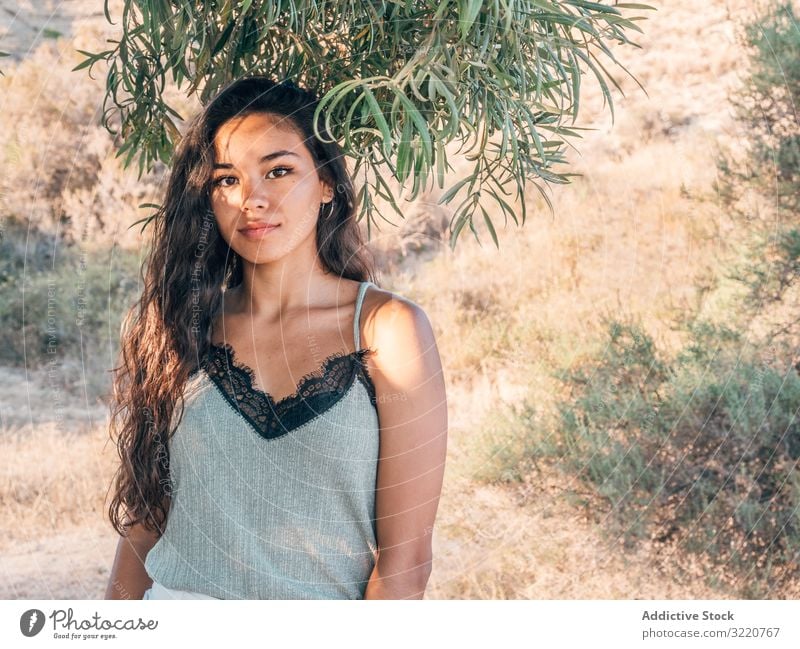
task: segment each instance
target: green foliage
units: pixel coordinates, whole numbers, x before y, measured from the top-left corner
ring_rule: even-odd
[[[800,547],[800,491],[796,468],[800,457],[800,374],[787,360],[790,350],[773,345],[750,346],[735,331],[707,323],[689,325],[687,344],[670,360],[658,355],[653,339],[636,324],[611,322],[602,353],[597,358],[561,375],[572,395],[558,403],[559,416],[546,432],[553,442],[538,447],[538,456],[549,459],[580,479],[608,502],[615,535],[631,544],[641,538],[703,555],[717,566],[731,571],[729,586],[741,594],[753,576],[771,578],[773,588],[790,575],[797,576]]]
[[[207,100],[234,78],[262,73],[280,79],[289,78],[318,92],[330,133],[356,161],[352,172],[361,186],[359,219],[366,216],[369,231],[374,220],[374,197],[383,197],[403,217],[385,174],[399,180],[402,194],[410,180],[410,200],[426,190],[431,178],[444,190],[446,172],[450,169],[445,145],[459,142],[459,153],[472,163],[472,172],[442,193],[440,204],[459,199],[450,226],[451,247],[467,224],[477,239],[474,219],[479,211],[496,245],[498,240],[484,201],[492,201],[519,224],[512,202],[523,198],[526,181],[532,181],[552,210],[552,204],[537,180],[565,184],[573,174],[557,173],[552,166],[563,162],[567,138],[579,136],[580,127],[563,125],[567,117],[578,118],[582,72],[593,72],[614,115],[608,80],[619,88],[598,54],[619,65],[607,42],[631,44],[625,30],[642,31],[635,23],[643,18],[623,16],[623,10],[650,10],[648,5],[621,3],[611,5],[581,0],[531,0],[513,3],[470,0],[367,1],[187,2],[183,0],[126,0],[121,21],[122,36],[109,49],[91,54],[74,69],[91,68],[102,60],[108,64],[103,123],[119,134],[126,166],[138,157],[140,174],[159,160],[168,163],[178,136],[180,116],[164,98],[168,83]],[[524,200],[520,200],[522,224],[526,217]]]
[[[797,28],[798,18],[794,13],[792,2],[770,3],[764,17],[746,27],[744,34],[745,45],[751,53],[750,60],[751,68],[741,90],[731,98],[740,124],[744,129],[750,143],[749,162],[752,175],[750,179],[771,195],[776,195],[778,209],[785,209],[796,215],[800,206],[800,133],[798,127],[797,107],[800,100],[800,32]]]
[[[800,230],[793,225],[787,224],[770,232],[758,231],[754,232],[748,255],[747,260],[731,271],[730,276],[745,284],[748,288],[746,303],[751,309],[757,311],[767,304],[781,301],[788,289],[795,285],[800,274]]]
[[[64,245],[56,235],[46,235],[12,223],[6,229],[0,244],[0,363],[31,368],[54,363],[94,360],[90,365],[107,366],[108,358],[97,359],[97,354],[117,346],[122,317],[137,296],[138,255],[134,251],[106,250],[81,251],[77,246]]]
[[[781,300],[788,289],[795,285],[800,267],[800,234],[797,229],[800,210],[800,131],[797,108],[800,103],[800,33],[791,2],[768,3],[759,20],[745,26],[741,38],[742,49],[749,54],[749,65],[741,87],[731,98],[745,147],[744,159],[737,159],[740,141],[735,151],[721,153],[718,158],[719,180],[716,186],[721,202],[744,223],[753,235],[747,261],[730,273],[749,287],[748,305],[754,309]],[[761,196],[766,208],[757,210],[754,203],[742,199],[753,194]]]
[[[521,434],[519,430],[535,419],[536,411],[532,405],[527,403],[519,410],[509,405],[491,409],[469,433],[470,437],[466,440],[467,452],[464,460],[457,465],[472,479],[484,482],[498,483],[521,482],[534,465],[536,454],[536,442],[531,435]]]
[[[641,422],[643,427],[650,435],[655,429],[655,417],[661,403],[659,391],[667,377],[667,368],[656,356],[653,341],[637,328],[615,322],[611,324],[603,362],[580,367],[565,374],[561,379],[578,393],[557,405],[563,427],[559,440],[551,447],[550,452],[562,457],[568,466],[580,476],[595,484],[600,494],[608,499],[614,508],[623,508],[625,498],[641,506],[646,506],[649,493],[657,487],[659,475],[646,468],[646,445],[639,439],[630,439],[631,421]],[[608,424],[597,426],[595,420]],[[638,481],[640,488],[632,489]]]
[[[747,327],[767,302],[779,301],[796,284],[800,268],[800,227],[797,222],[800,175],[796,110],[800,85],[800,36],[790,3],[771,4],[759,20],[744,27],[743,43],[751,58],[742,87],[733,100],[747,147],[744,162],[727,155],[720,156],[719,198],[747,225],[740,232],[749,248],[747,264],[725,271],[751,288],[744,301],[731,304],[726,326],[698,319],[677,324],[686,342],[672,356],[659,351],[655,341],[637,323],[610,321],[607,335],[589,360],[560,374],[567,395],[558,402],[555,419],[523,434],[543,442],[536,446],[538,459],[552,462],[582,482],[607,503],[612,544],[621,539],[630,545],[643,539],[667,553],[674,565],[681,566],[687,550],[714,566],[705,577],[740,597],[766,597],[798,577],[800,548],[800,479],[797,468],[800,457],[800,380],[793,337],[768,335],[757,340]],[[772,198],[770,214],[752,214],[752,205],[741,200],[751,192]]]

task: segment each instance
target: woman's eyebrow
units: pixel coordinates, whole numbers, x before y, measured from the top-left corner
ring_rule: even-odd
[[[280,150],[265,155],[260,158],[259,162],[262,163],[273,159],[279,157],[288,155],[290,156],[301,157],[296,153],[291,151],[285,150]],[[229,163],[215,163],[213,169],[223,168],[231,168],[234,166]]]

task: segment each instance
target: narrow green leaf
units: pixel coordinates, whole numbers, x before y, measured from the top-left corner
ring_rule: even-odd
[[[601,4],[584,0],[563,0],[565,5],[566,4],[593,10],[602,13],[610,13],[619,15],[621,13],[614,6]]]
[[[401,90],[396,89],[396,96],[403,104],[406,112],[410,117],[423,141],[428,158],[432,158],[432,144],[427,123],[417,109]]]
[[[498,250],[500,248],[497,235],[495,229],[489,216],[482,204],[479,206],[483,214],[484,220],[491,235],[495,245]]]
[[[456,211],[454,218],[456,223],[450,234],[449,243],[451,249],[455,249],[455,244],[460,233],[464,226],[465,225],[472,220],[472,211],[474,208],[474,195],[470,195],[459,207]],[[469,207],[463,207],[468,203],[473,203],[473,205]]]
[[[230,21],[219,37],[216,41],[211,51],[211,59],[222,50],[228,41],[236,25],[235,21]]]
[[[459,3],[459,25],[462,40],[466,40],[480,11],[482,3],[481,0],[464,0]]]
[[[487,185],[486,191],[494,197],[496,201],[501,207],[505,212],[512,216],[516,222],[515,214],[513,208],[491,187]]]
[[[438,202],[440,204],[445,204],[449,203],[452,199],[464,185],[472,180],[472,177],[470,176],[459,181],[444,193],[440,198]]]
[[[437,182],[440,188],[444,187],[446,168],[445,169],[446,161],[446,153],[444,143],[438,138],[435,141],[436,147]]]
[[[411,120],[408,116],[404,116],[404,123],[400,141],[398,144],[397,157],[397,179],[403,184],[410,174],[412,153],[411,147],[413,134],[413,129]]]
[[[382,110],[373,94],[369,88],[365,86],[364,91],[367,102],[371,110],[372,115],[375,120],[382,137],[382,148],[384,154],[387,158],[391,156],[392,146],[393,141],[390,129]]]
[[[468,219],[468,216],[466,217],[459,216],[456,222],[455,228],[451,229],[451,233],[449,237],[449,247],[454,251],[456,242],[461,230],[462,230]]]
[[[656,7],[644,4],[636,3],[618,3],[614,5],[618,8],[634,9],[649,10],[657,10]]]

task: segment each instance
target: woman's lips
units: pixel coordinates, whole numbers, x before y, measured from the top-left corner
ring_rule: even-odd
[[[262,227],[238,230],[242,235],[249,239],[258,239],[268,234],[279,227],[281,226],[277,225],[265,225]]]

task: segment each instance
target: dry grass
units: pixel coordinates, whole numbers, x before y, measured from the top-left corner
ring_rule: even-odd
[[[115,449],[108,441],[106,424],[69,428],[52,421],[33,425],[5,427],[0,434],[0,454],[13,460],[0,464],[0,517],[7,522],[0,531],[0,562],[3,577],[0,599],[74,598],[79,600],[101,598],[116,546],[116,539],[103,517],[105,495],[114,469]],[[43,389],[37,395],[47,394]]]
[[[463,468],[477,421],[500,401],[514,402],[527,393],[544,409],[556,395],[550,373],[555,364],[579,360],[604,315],[626,313],[639,317],[662,343],[677,343],[666,323],[671,315],[700,308],[703,287],[715,289],[718,260],[731,253],[727,242],[731,224],[710,199],[717,142],[738,142],[725,102],[742,58],[733,45],[734,28],[725,11],[743,19],[748,0],[711,0],[701,6],[687,0],[672,0],[642,25],[647,34],[636,38],[644,50],[619,49],[619,56],[647,88],[649,99],[622,72],[616,75],[627,95],[616,102],[617,120],[612,129],[590,80],[583,93],[585,118],[599,129],[578,144],[582,156],[572,155],[572,168],[586,176],[551,191],[556,219],[531,191],[528,224],[501,232],[500,254],[485,234],[483,249],[465,235],[453,255],[440,240],[445,213],[422,200],[409,207],[409,220],[400,231],[384,230],[373,243],[384,273],[383,283],[423,306],[435,326],[448,384],[451,430],[447,473],[434,537],[435,563],[428,598],[725,598],[731,595],[704,587],[699,579],[681,582],[672,567],[646,550],[605,549],[592,505],[576,501],[568,480],[554,475],[538,475],[517,486],[486,486],[472,482]],[[102,424],[71,434],[49,425],[43,415],[34,426],[1,433],[0,452],[14,461],[3,467],[0,497],[4,527],[2,537],[5,597],[101,597],[116,540],[110,526],[102,522],[103,503],[114,466],[114,454]],[[19,400],[2,399],[3,425],[18,426],[26,415],[10,417]]]
[[[3,456],[13,458],[13,462],[4,463],[0,477],[0,499],[4,520],[14,520],[14,525],[4,526],[0,533],[0,547],[5,552],[20,542],[72,527],[100,530],[104,524],[102,510],[104,491],[115,457],[115,449],[100,432],[106,430],[105,424],[79,432],[65,430],[52,422],[31,427],[22,427],[4,430],[0,439]]]
[[[678,579],[645,548],[635,552],[621,548],[608,548],[588,507],[572,506],[563,495],[563,477],[553,476],[516,488],[474,485],[468,481],[448,480],[444,499],[448,501],[450,489],[458,493],[457,499],[470,502],[470,508],[443,509],[434,543],[434,551],[441,559],[432,576],[426,597],[432,599],[633,599],[727,599],[726,594],[704,587],[699,580]],[[526,491],[535,491],[537,497],[533,498]]]

